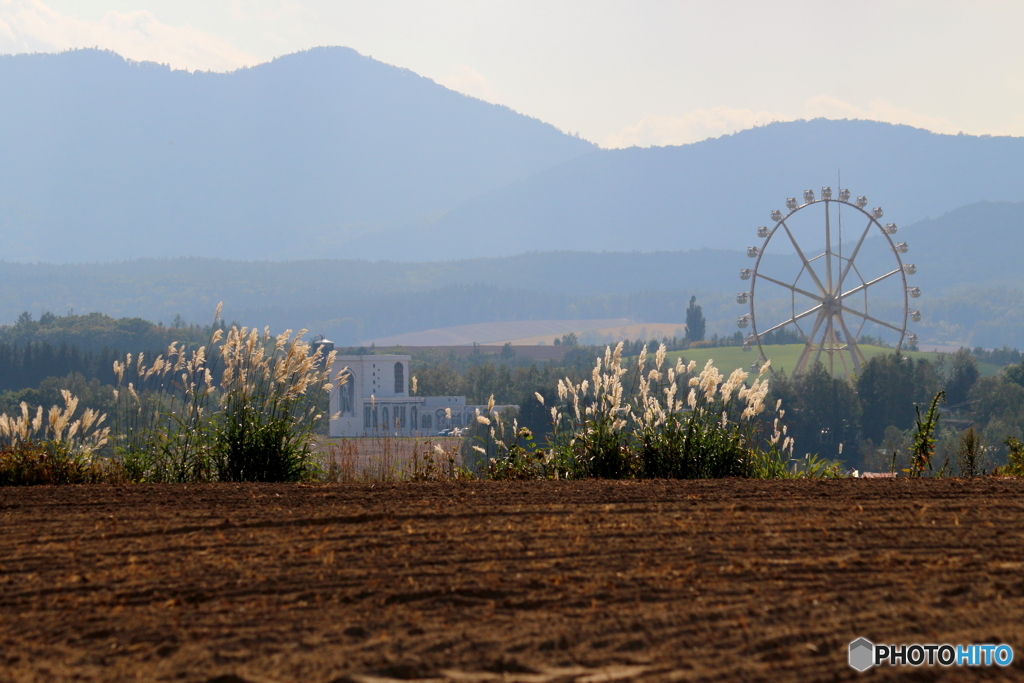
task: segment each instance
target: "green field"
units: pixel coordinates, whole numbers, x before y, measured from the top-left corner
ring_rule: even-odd
[[[674,363],[676,358],[682,356],[686,361],[695,360],[701,369],[709,358],[714,360],[714,365],[721,371],[727,374],[737,367],[747,368],[760,357],[755,346],[752,351],[744,352],[741,347],[716,347],[670,352],[667,357]],[[775,370],[784,370],[787,374],[791,373],[803,348],[801,344],[764,346],[765,352]],[[861,349],[866,358],[894,352],[892,349],[862,344]],[[982,376],[996,375],[999,369],[996,365],[979,362],[978,366]],[[937,360],[939,353],[906,351],[904,355],[916,358],[927,358],[933,361]],[[842,372],[841,365],[837,359],[837,374]]]

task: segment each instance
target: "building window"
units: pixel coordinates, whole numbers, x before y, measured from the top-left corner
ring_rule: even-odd
[[[368,404],[364,406],[363,426],[364,430],[369,430],[372,426],[371,408]]]
[[[349,415],[355,416],[354,401],[354,379],[351,371],[346,370],[341,374],[339,389],[339,412],[342,416]]]
[[[390,417],[389,409],[386,405],[382,411],[382,422],[385,429],[389,430],[391,426],[389,421]]]
[[[397,429],[405,429],[406,425],[406,405],[399,405],[401,406],[396,406],[394,410],[395,414],[395,421]]]
[[[372,425],[373,429],[378,429],[378,410],[375,405],[372,410]]]
[[[394,367],[395,389],[395,394],[400,394],[404,393],[404,365],[400,362],[396,362]]]
[[[413,430],[417,429],[419,423],[418,410],[416,406],[410,407],[410,425]]]

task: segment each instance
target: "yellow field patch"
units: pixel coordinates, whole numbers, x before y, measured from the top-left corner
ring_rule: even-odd
[[[573,330],[577,335],[593,333],[597,336],[609,338],[605,340],[590,340],[585,337],[581,339],[581,343],[607,343],[612,341],[642,339],[682,338],[685,334],[685,325],[681,323],[638,323],[626,322],[625,324],[601,327],[595,327],[586,323],[595,321],[578,321]],[[514,345],[520,345],[553,344],[555,340],[563,336],[558,334],[543,334],[539,335],[505,340],[496,343],[510,342]],[[570,323],[574,321],[560,321],[564,323]]]

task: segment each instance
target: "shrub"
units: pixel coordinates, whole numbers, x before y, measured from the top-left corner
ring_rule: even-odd
[[[1024,443],[1013,437],[1009,437],[1004,441],[1009,450],[1008,457],[1008,464],[997,469],[993,474],[1008,476],[1024,476]]]
[[[940,401],[944,400],[945,392],[940,390],[932,400],[928,411],[923,419],[919,407],[914,406],[917,414],[916,423],[916,429],[911,450],[910,466],[908,473],[910,477],[919,477],[923,475],[925,470],[933,471],[933,460],[935,444],[935,432],[939,417],[937,407]]]
[[[212,419],[211,431],[217,471],[220,479],[230,481],[295,481],[313,474],[312,444],[316,422],[322,417],[318,409],[318,392],[332,390],[327,375],[335,352],[322,359],[320,346],[313,355],[309,353],[309,344],[302,340],[305,329],[292,338],[291,329],[272,339],[267,329],[262,335],[256,330],[232,327],[219,353],[224,366],[219,409]]]
[[[959,435],[956,453],[956,457],[959,474],[963,477],[976,477],[981,475],[985,446],[980,436],[972,426]]]
[[[47,412],[40,406],[32,418],[27,403],[21,403],[21,414],[13,417],[0,413],[0,485],[74,484],[100,480],[108,468],[108,463],[98,456],[98,451],[107,443],[109,428],[101,426],[107,416],[88,408],[75,418],[79,400],[66,390],[62,390],[65,407],[54,406]]]
[[[216,328],[208,345],[188,353],[184,346],[172,343],[166,353],[147,365],[143,356],[115,363],[117,411],[115,425],[115,452],[127,475],[133,481],[177,482],[194,481],[294,481],[318,474],[312,447],[315,425],[322,415],[319,409],[320,392],[332,390],[327,375],[334,354],[324,359],[321,347],[311,354],[309,344],[302,340],[305,329],[293,337],[291,329],[273,338],[269,332],[233,326],[225,335]],[[213,367],[219,371],[220,381],[215,383]]]
[[[575,384],[569,377],[558,382],[559,405],[551,407],[552,433],[548,450],[534,448],[529,441],[507,443],[492,429],[488,446],[475,448],[490,459],[490,476],[504,478],[572,476],[610,478],[644,477],[685,478],[794,476],[787,468],[795,444],[779,421],[784,414],[779,403],[771,437],[760,441],[768,381],[759,377],[747,386],[748,373],[737,369],[726,379],[709,361],[699,375],[694,375],[695,363],[665,367],[666,348],[662,344],[655,355],[653,367],[647,369],[647,347],[640,352],[632,390],[627,391],[624,379],[629,371],[622,365],[622,343],[598,357],[590,378]],[[835,467],[811,458],[799,476],[821,476],[835,473]],[[680,399],[680,386],[690,388],[685,400]],[[545,399],[538,393],[535,398],[543,405]]]
[[[142,353],[134,358],[128,353],[124,362],[115,361],[113,366],[117,384],[114,392],[115,404],[113,437],[114,453],[130,481],[167,482],[203,481],[211,479],[214,471],[211,446],[208,436],[208,422],[215,393],[213,375],[208,366],[206,345],[188,353],[183,345],[172,343],[168,348],[166,356],[160,355],[148,366]],[[219,341],[222,331],[216,330],[211,338],[211,347]]]

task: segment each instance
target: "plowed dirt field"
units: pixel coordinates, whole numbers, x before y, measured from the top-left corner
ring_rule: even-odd
[[[384,679],[472,681],[796,681],[1024,679],[1024,481],[984,479],[971,481],[942,480],[440,483],[333,485],[211,485],[0,489],[0,681],[358,682]],[[878,667],[861,675],[847,666],[847,643],[861,635],[876,643],[1008,643],[1017,655],[1009,668]]]

